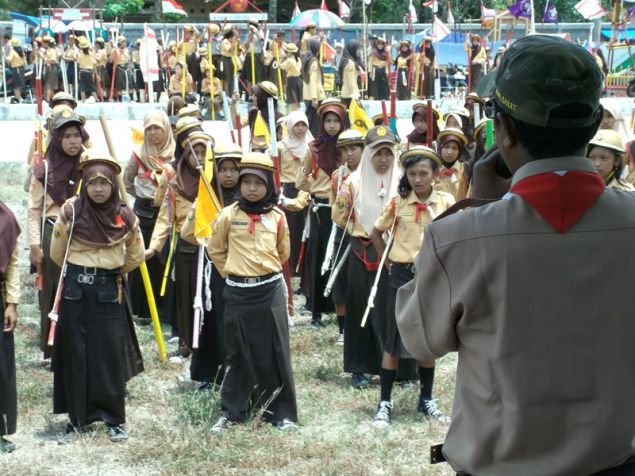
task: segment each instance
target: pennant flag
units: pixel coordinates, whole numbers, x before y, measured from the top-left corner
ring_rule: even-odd
[[[447,6],[448,7],[447,22],[447,23],[450,27],[454,27],[455,23],[455,20],[452,13],[451,8],[451,3],[449,0]]]
[[[481,24],[483,29],[489,29],[493,28],[495,21],[496,15],[496,11],[493,9],[486,8],[481,1]]]
[[[183,16],[188,17],[187,13],[182,6],[178,4],[175,0],[162,0],[162,10],[163,14],[174,14]]]
[[[319,8],[321,10],[327,10],[328,12],[328,7],[326,3],[326,0],[322,0],[322,1]]]
[[[419,22],[418,21],[416,11],[416,10],[412,2],[412,0],[410,0],[409,5],[408,11],[410,16],[409,21],[410,24]]]
[[[135,145],[142,145],[144,142],[144,132],[139,130],[137,128],[130,126],[131,132],[132,140]]]
[[[546,4],[544,13],[543,18],[543,23],[559,23],[559,18],[557,10],[552,0],[548,0]]]
[[[351,129],[358,131],[365,135],[369,129],[373,128],[373,123],[367,115],[364,109],[360,107],[356,99],[353,99],[350,104],[349,109],[349,120],[351,125]]]
[[[531,18],[533,13],[532,11],[531,0],[516,0],[514,4],[509,7],[508,10],[511,14],[517,18]]]
[[[433,41],[437,42],[441,41],[451,33],[451,31],[435,14],[432,29],[432,34],[431,34]]]
[[[573,7],[586,19],[590,19],[591,20],[600,18],[606,14],[606,12],[602,6],[599,0],[582,0]]]
[[[346,18],[350,18],[351,12],[350,7],[344,1],[340,0],[339,1],[339,14],[340,18],[344,19]]]
[[[158,55],[156,54],[158,45],[154,31],[145,24],[144,27],[145,32],[144,41],[141,42],[139,53],[140,57],[140,62],[139,64],[143,77],[145,83],[157,81],[159,80],[159,72]]]
[[[210,144],[208,144],[206,152],[203,174],[200,179],[199,184],[195,214],[195,224],[194,233],[197,238],[206,238],[211,236],[211,225],[219,213],[217,207],[220,203],[211,185],[214,174],[214,169],[212,149]],[[206,180],[209,187],[202,180]]]
[[[252,135],[255,137],[263,137],[267,147],[271,144],[271,139],[269,131],[269,126],[265,122],[263,117],[258,113],[255,120]]]
[[[332,61],[334,56],[336,52],[334,48],[327,41],[323,41],[322,44],[322,49],[323,61],[330,62]]]
[[[429,1],[423,2],[422,5],[423,7],[427,7],[432,9],[433,13],[437,13],[438,9],[438,1],[436,0],[431,0]]]
[[[292,13],[292,19],[301,14],[298,4],[296,0],[294,9]]]
[[[635,7],[631,7],[627,14],[626,13],[626,17],[625,21],[628,22],[632,19],[631,18],[635,15]]]

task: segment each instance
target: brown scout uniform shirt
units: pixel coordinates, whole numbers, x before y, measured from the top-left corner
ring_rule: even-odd
[[[461,200],[467,196],[469,182],[465,174],[463,163],[457,160],[450,169],[443,166],[439,168],[439,175],[434,186],[436,190],[445,192],[451,194],[455,199],[457,201]]]
[[[563,233],[559,233],[521,196],[511,193],[498,202],[459,213],[428,225],[423,246],[416,260],[416,278],[398,291],[396,315],[404,345],[415,360],[428,361],[457,350],[458,364],[452,419],[442,451],[456,472],[478,475],[587,475],[622,463],[635,454],[635,380],[633,373],[635,358],[633,304],[629,296],[616,291],[635,281],[635,254],[615,254],[635,240],[635,199],[627,192],[605,188],[594,203]],[[514,173],[513,184],[538,175],[551,179],[552,172],[583,171],[590,176],[596,172],[588,159],[581,157],[563,157],[529,162]],[[571,200],[563,196],[561,205],[555,196],[548,202],[555,217],[567,212]]]
[[[325,97],[325,93],[322,81],[322,74],[318,59],[312,61],[309,67],[309,82],[303,81],[303,99],[307,101],[318,100],[322,101]]]
[[[169,230],[169,223],[176,227],[177,234],[179,233],[192,205],[193,204],[174,190],[172,194],[163,201],[153,232],[149,248],[159,252],[162,250],[168,238]]]
[[[251,277],[262,276],[272,273],[281,272],[282,266],[289,258],[290,250],[289,231],[284,213],[275,206],[271,211],[260,216],[260,221],[253,221],[236,203],[223,209],[213,226],[212,235],[207,245],[208,254],[222,276],[231,276]]]
[[[5,274],[5,302],[8,303],[19,304],[20,290],[20,282],[18,262],[18,246],[17,243],[9,259]]]
[[[318,198],[326,199],[330,198],[331,194],[330,190],[331,184],[331,179],[318,165],[310,149],[309,149],[303,158],[296,179],[296,187]]]
[[[301,76],[301,61],[292,56],[287,58],[282,61],[280,65],[280,69],[286,72],[287,78],[292,77],[297,77]]]
[[[359,92],[357,82],[357,67],[354,61],[349,59],[346,64],[344,68],[342,81],[341,96],[343,98],[348,98],[359,97]]]
[[[370,236],[355,218],[355,212],[350,210],[353,208],[353,202],[356,192],[350,180],[350,175],[342,184],[338,192],[334,203],[331,210],[331,215],[333,222],[351,236],[362,238],[368,240]]]

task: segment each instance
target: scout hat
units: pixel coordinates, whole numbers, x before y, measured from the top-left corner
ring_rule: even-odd
[[[284,43],[283,46],[283,50],[288,53],[296,53],[298,50],[298,46],[293,43]]]
[[[396,140],[394,135],[392,131],[389,127],[382,125],[371,128],[367,133],[365,139],[365,147],[371,147],[378,148],[380,144],[396,145]]]
[[[181,118],[189,116],[193,117],[199,120],[199,121],[202,120],[202,115],[200,109],[194,104],[190,104],[180,109],[178,113],[179,118]]]
[[[336,145],[338,148],[354,144],[359,145],[363,147],[365,140],[365,136],[360,132],[356,130],[350,129],[341,133],[338,138]]]
[[[479,96],[477,93],[471,92],[466,96],[465,100],[466,104],[469,101],[477,102],[482,105],[484,105],[486,101],[483,97]]]
[[[104,39],[101,37],[97,37],[95,40],[96,43],[103,43],[101,44],[105,43]]]
[[[71,34],[68,34],[67,38],[68,40],[72,40],[76,38],[74,34],[73,33],[69,33]]]
[[[239,165],[240,169],[240,176],[248,174],[252,174],[257,176],[267,183],[268,179],[266,172],[273,172],[275,169],[273,162],[269,156],[263,153],[257,152],[250,152],[243,155],[242,159]]]
[[[383,124],[384,118],[383,113],[379,113],[379,114],[374,115],[371,120],[374,125],[379,125]]]
[[[484,127],[486,126],[488,119],[484,117],[479,121],[474,129],[472,136],[473,140],[476,141],[478,140],[478,137]]]
[[[212,136],[203,131],[193,131],[185,137],[181,142],[181,146],[186,150],[189,151],[189,147],[188,142],[193,146],[201,142],[206,143],[211,141],[213,149],[215,142]]]
[[[412,106],[413,112],[413,120],[415,114],[419,114],[426,118],[427,112],[427,103],[418,102]],[[432,111],[434,120],[436,121],[440,118],[440,114],[438,110],[432,105]]]
[[[256,27],[257,29],[259,25],[259,21],[254,19],[248,19],[247,21],[247,25],[251,25]]]
[[[204,46],[200,47],[198,51],[199,55],[204,56],[202,55],[207,56],[207,47]]]
[[[466,146],[468,142],[468,140],[464,133],[460,129],[454,128],[447,128],[440,132],[437,137],[437,141],[440,145],[441,148],[447,143],[451,141],[455,141],[460,145],[458,146],[462,148]]]
[[[54,40],[51,36],[47,35],[45,37],[44,35],[43,41],[47,43],[54,42]]]
[[[595,146],[606,148],[620,155],[626,153],[624,143],[619,132],[611,129],[600,129],[589,143],[587,151],[590,151]]]
[[[322,116],[328,112],[334,112],[340,117],[344,117],[345,108],[344,104],[340,100],[336,98],[328,98],[323,100],[317,109],[318,115]]]
[[[117,44],[119,44],[123,42],[125,43],[126,39],[126,37],[122,35],[120,35],[117,40]]]
[[[16,47],[20,46],[20,40],[16,38],[12,38],[10,41],[10,43],[12,47]]]
[[[64,108],[53,115],[53,129],[58,129],[62,127],[71,123],[79,124],[82,127],[85,123],[85,118],[69,108]]]
[[[214,154],[216,163],[219,164],[225,160],[231,159],[238,163],[240,162],[243,156],[243,152],[241,147],[238,144],[230,143],[228,144],[221,144],[215,145],[214,150]]]
[[[442,161],[434,150],[426,146],[422,145],[415,145],[408,150],[402,153],[399,158],[399,163],[403,164],[405,160],[411,157],[421,157],[430,159],[439,165],[442,165]]]
[[[101,154],[97,153],[91,149],[85,151],[89,158],[78,165],[78,170],[81,172],[88,166],[92,165],[96,163],[101,163],[109,166],[114,169],[116,174],[121,173],[121,167],[117,161],[109,155],[105,154]]]
[[[223,34],[226,34],[230,32],[233,28],[231,24],[226,24],[223,28]]]
[[[194,117],[190,116],[184,116],[186,117],[181,117],[177,120],[175,134],[179,135],[183,133],[196,127],[202,127],[202,122],[198,119]]]
[[[273,83],[269,81],[263,81],[257,84],[257,86],[259,86],[262,91],[263,91],[272,97],[276,99],[277,99],[278,95],[278,90],[277,86]]]
[[[209,23],[211,24],[208,24],[207,28],[210,35],[215,36],[220,32],[220,28],[218,24],[213,23]]]
[[[317,28],[317,24],[313,21],[309,21],[307,24],[305,29],[307,30],[313,28]]]
[[[194,29],[193,25],[189,24],[188,24],[184,26],[185,31],[186,31],[190,32],[194,30]]]
[[[522,122],[539,127],[574,128],[589,126],[597,122],[602,111],[599,102],[603,87],[603,75],[593,56],[580,46],[556,37],[541,35],[531,35],[514,42],[503,56],[502,61],[497,73],[495,95],[496,105],[506,114]],[[575,105],[587,107],[588,113],[578,117],[552,117],[552,112],[560,106]]]
[[[50,103],[50,107],[55,107],[58,103],[62,101],[66,101],[72,104],[71,108],[75,109],[77,107],[77,103],[73,97],[71,95],[64,91],[60,91],[54,95]]]
[[[139,38],[134,42],[137,44],[141,44],[142,40]]]
[[[83,48],[87,48],[90,46],[87,38],[83,36],[79,38],[79,47],[83,49]]]
[[[35,42],[40,43],[42,43],[43,39],[42,37],[36,37],[35,40]]]

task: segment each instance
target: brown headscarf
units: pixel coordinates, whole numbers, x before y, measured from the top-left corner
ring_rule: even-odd
[[[411,133],[406,136],[407,139],[410,144],[420,144],[427,145],[427,132],[422,134],[415,129]],[[427,108],[423,107],[419,107],[413,112],[412,119],[414,124],[414,118],[418,115],[424,119],[424,121],[427,121]],[[435,114],[433,113],[432,120],[433,126],[433,130],[432,137],[435,141],[439,132],[439,128]]]
[[[200,176],[201,176],[199,170],[191,166],[189,162],[189,158],[191,155],[190,147],[186,146],[182,155],[177,163],[176,174],[171,183],[177,193],[192,203],[196,198],[198,194],[198,188]],[[203,144],[207,145],[206,141],[202,139],[194,139],[190,141],[193,149],[198,144]]]
[[[116,245],[126,238],[129,232],[134,228],[137,218],[132,210],[120,201],[120,192],[118,187],[114,168],[102,162],[86,165],[82,174],[82,187],[78,198],[71,203],[75,210],[75,218],[72,239],[84,244],[100,247],[111,247]],[[88,196],[86,187],[90,181],[97,177],[102,177],[108,180],[112,186],[112,192],[107,201],[102,204],[95,203]],[[70,202],[64,208],[64,215],[67,222],[71,222],[73,213]]]
[[[344,108],[336,106],[331,107],[330,105],[321,110],[321,125],[320,136],[310,143],[310,149],[315,156],[319,167],[330,177],[340,164],[340,153],[336,146],[337,141],[339,136],[344,129]],[[324,130],[324,120],[327,113],[333,113],[337,115],[341,123],[341,129],[335,136],[331,136]]]
[[[17,244],[17,238],[20,233],[20,228],[13,212],[0,200],[0,280],[3,280],[6,275],[6,272],[9,260]]]
[[[66,200],[74,194],[79,183],[80,175],[78,168],[81,152],[77,155],[73,157],[67,155],[62,149],[61,142],[64,132],[70,127],[74,126],[79,128],[83,144],[90,138],[84,127],[77,123],[68,123],[61,127],[52,131],[52,137],[45,154],[44,160],[48,162],[48,176],[47,185],[44,184],[45,176],[45,167],[42,160],[34,166],[34,177],[45,186],[49,195],[58,206],[62,206]]]
[[[169,118],[164,111],[155,109],[148,112],[144,118],[144,132],[149,127],[153,125],[160,127],[163,131],[164,135],[163,141],[157,147],[144,137],[144,141],[142,145],[135,150],[135,153],[146,169],[155,171],[162,168],[160,164],[169,162],[173,159],[175,150],[175,143],[171,129]]]

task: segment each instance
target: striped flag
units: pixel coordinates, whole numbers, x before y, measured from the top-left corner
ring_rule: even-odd
[[[441,41],[451,33],[451,31],[435,14],[432,29],[432,34],[431,34],[433,41],[437,42]]]
[[[187,13],[182,6],[178,4],[175,0],[162,0],[162,10],[163,14],[174,14],[183,16],[188,17]]]
[[[145,33],[144,37],[144,41],[141,42],[139,54],[140,56],[140,68],[145,82],[147,83],[157,81],[159,80],[159,70],[157,50],[158,43],[157,42],[155,32],[144,23],[144,29]]]
[[[582,0],[573,7],[586,19],[591,20],[598,19],[605,15],[606,13],[599,0]]]

